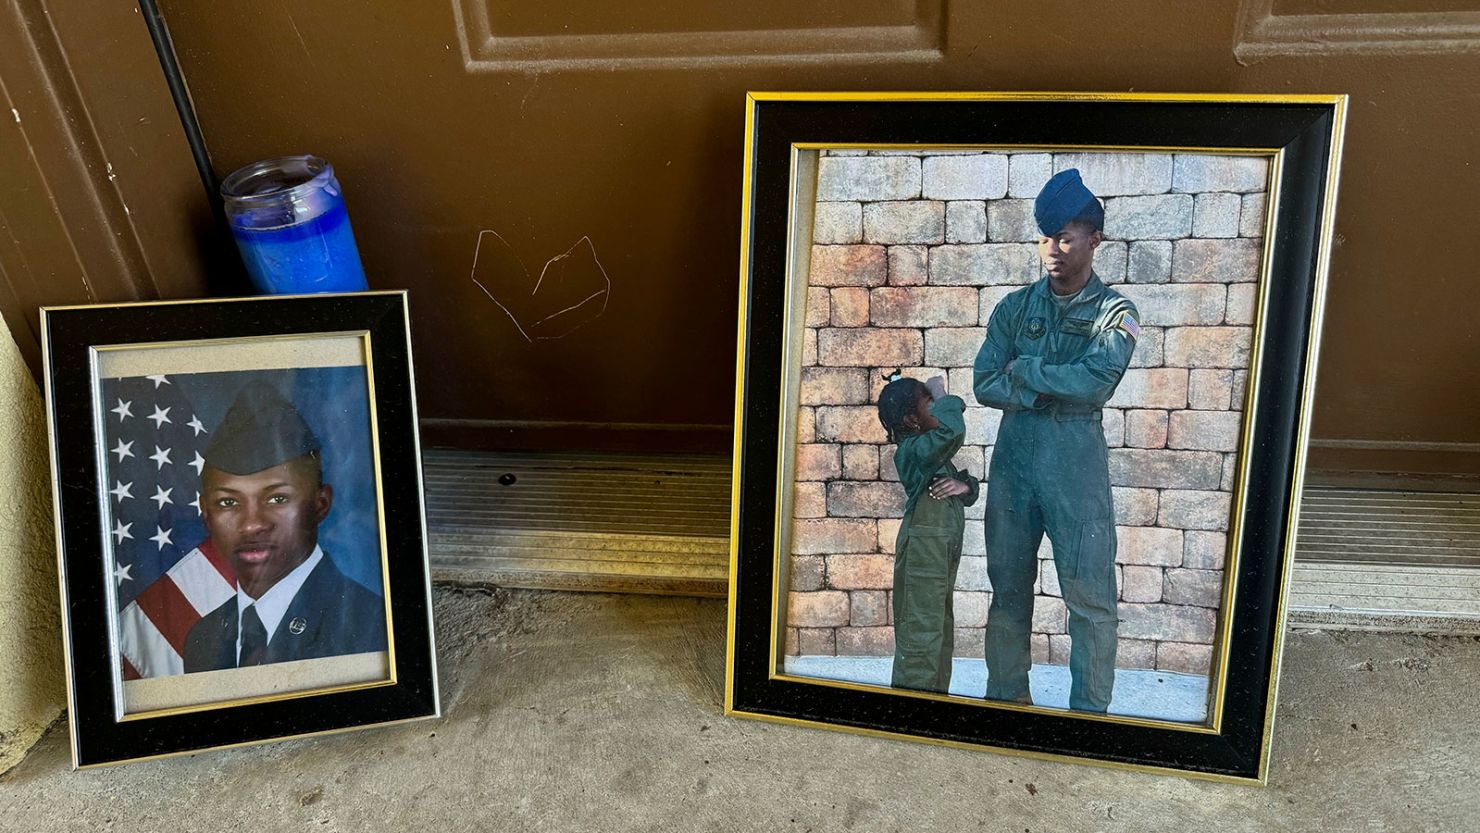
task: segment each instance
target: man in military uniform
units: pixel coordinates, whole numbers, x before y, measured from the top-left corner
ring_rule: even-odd
[[[1047,532],[1062,593],[1069,615],[1071,689],[1070,708],[1104,713],[1111,701],[1117,640],[1116,537],[1101,408],[1113,394],[1129,362],[1139,334],[1139,317],[1134,304],[1103,284],[1092,268],[1093,253],[1102,240],[1104,210],[1073,168],[1054,175],[1037,195],[1034,210],[1045,277],[1005,297],[992,313],[974,368],[974,393],[981,404],[1004,411],[989,471],[985,528],[988,573],[993,592],[985,638],[988,698],[1029,703],[1030,638],[1038,548]]]
[[[387,641],[385,607],[381,598],[344,575],[318,544],[318,529],[333,504],[333,489],[322,480],[321,444],[297,410],[270,385],[257,381],[242,388],[205,452],[201,478],[200,508],[212,543],[233,565],[238,593],[199,620],[188,633],[184,654],[185,673],[386,650]]]

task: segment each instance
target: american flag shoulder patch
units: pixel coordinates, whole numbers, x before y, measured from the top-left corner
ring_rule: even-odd
[[[1129,311],[1122,313],[1117,326],[1129,334],[1134,339],[1138,339],[1140,334],[1140,328],[1133,314]]]

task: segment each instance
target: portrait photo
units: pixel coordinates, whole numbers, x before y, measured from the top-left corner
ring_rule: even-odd
[[[1302,474],[1344,101],[1342,97],[1015,93],[781,93],[751,93],[745,158],[727,711],[735,715],[939,742],[1259,781],[1265,774],[1287,578]]]

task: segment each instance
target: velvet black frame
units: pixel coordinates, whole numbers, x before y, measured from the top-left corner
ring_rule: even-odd
[[[41,310],[65,625],[74,767],[87,767],[439,715],[415,401],[409,339],[407,300],[404,291],[354,294],[230,299],[51,308]],[[96,346],[169,343],[282,335],[310,335],[368,330],[379,447],[390,608],[394,637],[394,683],[365,689],[325,693],[127,720],[116,720],[113,666],[103,545],[93,415],[105,405],[93,401],[91,350]]]
[[[1344,96],[1012,96],[753,93],[749,102],[745,223],[736,438],[727,713],[993,748],[1041,756],[1071,756],[1121,766],[1181,771],[1214,778],[1261,782],[1265,780],[1294,516],[1303,468],[1314,350],[1326,259],[1345,105]],[[1227,673],[1211,684],[1225,686],[1223,719],[1216,733],[1150,726],[1140,722],[985,705],[960,698],[926,698],[890,692],[777,679],[773,640],[778,500],[789,484],[778,483],[778,423],[791,402],[782,401],[790,235],[792,156],[796,145],[975,145],[1125,149],[1278,149],[1284,158],[1271,189],[1276,226],[1269,263],[1267,315],[1258,334],[1263,361],[1252,409],[1252,441],[1240,451],[1248,458],[1242,545],[1237,564],[1235,609],[1219,613],[1229,630]]]

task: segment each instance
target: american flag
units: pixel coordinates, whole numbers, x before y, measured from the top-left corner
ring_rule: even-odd
[[[125,680],[182,674],[185,640],[192,626],[205,614],[222,605],[237,591],[231,563],[211,543],[200,512],[200,474],[210,433],[179,386],[167,375],[103,379],[102,387],[108,497],[107,524],[113,552],[112,572],[119,608],[119,640]]]

